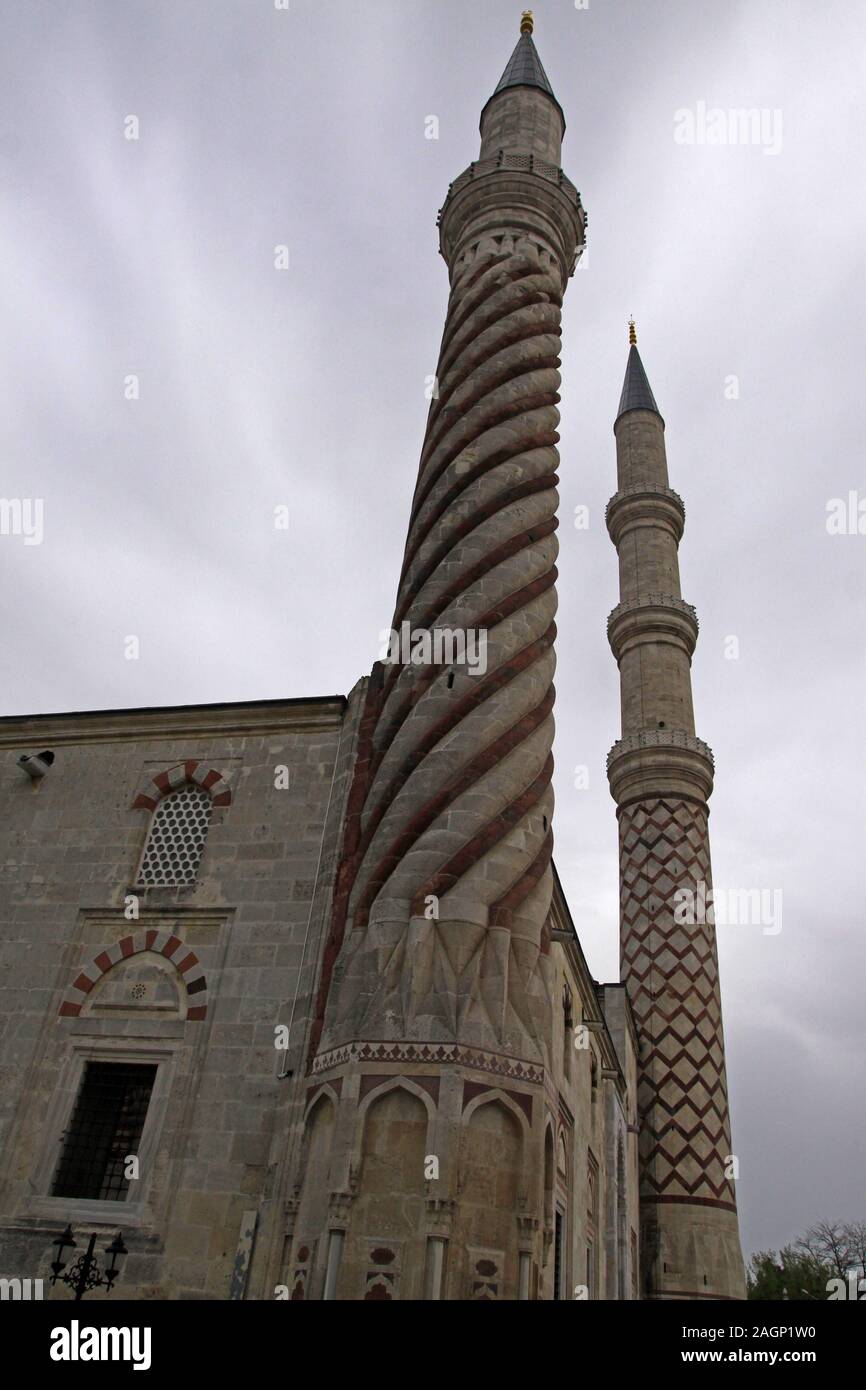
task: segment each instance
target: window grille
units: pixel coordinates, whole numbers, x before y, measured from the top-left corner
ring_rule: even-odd
[[[131,1181],[124,1176],[127,1156],[137,1154],[157,1069],[155,1065],[88,1062],[69,1127],[65,1132],[63,1148],[51,1195],[70,1198],[124,1201]]]
[[[154,811],[138,877],[139,886],[190,886],[195,884],[211,816],[212,802],[208,790],[192,785],[186,785],[164,797]]]

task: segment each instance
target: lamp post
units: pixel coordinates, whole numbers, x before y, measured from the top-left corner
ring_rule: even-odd
[[[53,1286],[59,1280],[75,1290],[75,1301],[81,1300],[87,1292],[96,1287],[106,1287],[109,1294],[119,1273],[116,1263],[119,1257],[128,1253],[119,1230],[105,1253],[111,1257],[110,1264],[101,1272],[94,1254],[97,1233],[91,1233],[86,1252],[80,1255],[68,1270],[63,1273],[66,1263],[63,1254],[64,1248],[76,1249],[76,1244],[70,1223],[63,1233],[52,1244],[58,1247],[57,1259],[50,1265],[53,1271],[50,1282]]]

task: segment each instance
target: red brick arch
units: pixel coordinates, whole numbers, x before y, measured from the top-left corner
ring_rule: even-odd
[[[132,804],[132,808],[153,811],[163,797],[190,782],[210,792],[213,806],[217,807],[228,806],[232,799],[232,792],[225,775],[209,764],[195,760],[187,760],[154,775],[141,788]]]
[[[180,939],[169,932],[150,929],[125,937],[113,945],[105,947],[77,976],[67,991],[59,1011],[60,1017],[78,1017],[87,997],[100,978],[121,961],[146,951],[160,955],[170,961],[182,978],[188,998],[186,1017],[188,1021],[204,1020],[207,1012],[207,981],[197,956],[186,948]]]

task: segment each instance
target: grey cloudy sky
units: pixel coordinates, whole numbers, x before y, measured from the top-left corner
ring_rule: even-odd
[[[346,693],[377,657],[379,632],[390,620],[448,288],[434,223],[449,183],[478,155],[477,119],[517,40],[520,5],[506,0],[291,0],[287,13],[268,0],[4,1],[0,71],[0,494],[44,500],[44,543],[0,536],[3,714]],[[563,351],[556,859],[589,962],[599,979],[618,976],[616,822],[603,762],[619,730],[618,681],[604,626],[617,597],[617,561],[602,516],[616,479],[612,424],[625,364],[629,313],[666,426],[671,480],[687,504],[682,590],[702,619],[694,675],[698,733],[713,746],[718,767],[711,822],[716,885],[783,890],[782,932],[725,926],[718,930],[743,1237],[747,1250],[783,1243],[819,1217],[863,1218],[863,587],[866,534],[827,534],[827,501],[866,491],[864,471],[864,38],[861,8],[850,0],[591,0],[536,3],[536,43],[568,121],[563,163],[589,210],[589,251],[566,296]],[[781,147],[676,143],[676,112],[706,108],[766,110]],[[274,246],[289,246],[290,269],[274,269]],[[574,789],[575,766],[589,767],[589,789]],[[128,635],[140,638],[140,660],[124,659]],[[124,398],[129,374],[140,378],[140,400]],[[289,530],[274,529],[277,506],[289,507]],[[439,117],[439,140],[425,139],[426,116]],[[571,524],[579,505],[590,508],[588,530]],[[128,115],[141,123],[138,141],[123,138]]]

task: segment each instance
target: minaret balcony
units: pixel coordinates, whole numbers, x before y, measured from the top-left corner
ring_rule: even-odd
[[[536,158],[532,155],[508,154],[500,150],[496,156],[483,160],[475,161],[449,185],[445,204],[439,214],[439,221],[449,200],[466,184],[489,173],[501,170],[519,170],[534,174],[558,185],[582,212],[582,206],[579,192],[558,165],[548,163]]]
[[[652,593],[620,603],[608,616],[607,633],[609,642],[617,662],[632,647],[647,644],[670,643],[680,648],[690,660],[696,645],[699,627],[696,611],[693,606],[672,595]]]
[[[661,527],[669,532],[678,545],[682,537],[685,520],[685,509],[681,496],[669,488],[643,482],[633,484],[615,493],[608,503],[605,514],[608,532],[614,545],[618,547],[622,538],[632,530],[642,527]]]
[[[711,748],[694,735],[682,730],[643,730],[628,735],[615,743],[608,754],[607,773],[611,794],[619,805],[627,800],[666,793],[693,797],[706,802],[713,790],[714,760]]]
[[[437,219],[440,235],[440,252],[450,267],[466,244],[502,232],[504,226],[531,237],[535,228],[555,248],[564,279],[571,275],[585,246],[587,219],[578,190],[559,167],[527,155],[501,153],[496,157],[474,162],[451,185]]]

